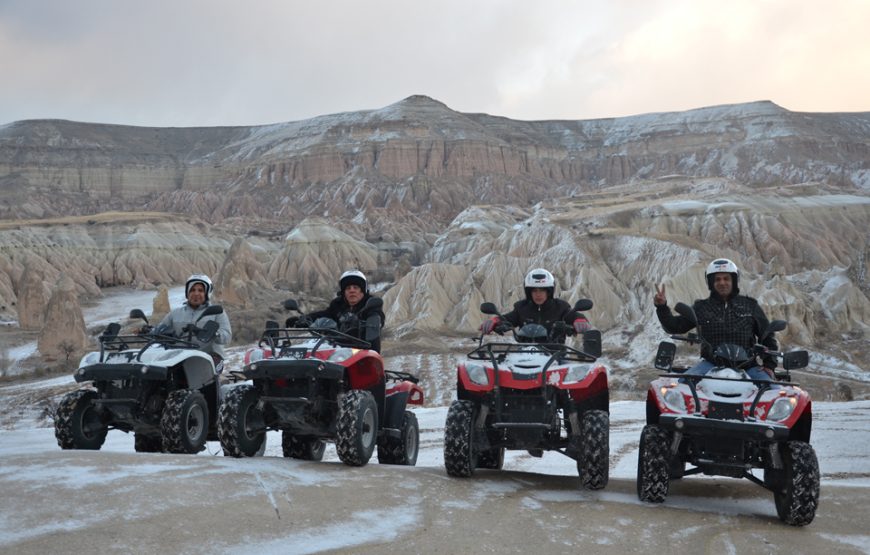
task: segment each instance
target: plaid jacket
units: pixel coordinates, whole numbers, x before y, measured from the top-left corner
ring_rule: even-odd
[[[713,363],[712,353],[718,345],[725,343],[735,344],[748,350],[755,346],[769,323],[767,318],[755,299],[737,294],[725,300],[713,293],[706,299],[696,300],[692,306],[698,319],[698,334],[706,343],[702,344],[701,357]],[[686,333],[695,327],[690,321],[681,316],[673,314],[667,305],[656,306],[657,316],[666,333],[677,334]],[[778,351],[778,344],[771,334],[763,341],[763,345],[771,350]],[[776,358],[766,355],[763,359],[763,366],[770,368],[776,368]]]

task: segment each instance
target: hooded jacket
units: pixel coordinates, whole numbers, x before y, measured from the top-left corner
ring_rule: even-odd
[[[160,322],[159,326],[170,326],[178,337],[184,337],[183,329],[189,324],[193,324],[202,329],[206,322],[213,320],[218,323],[219,328],[211,342],[205,343],[200,342],[195,336],[190,339],[204,352],[217,355],[222,359],[225,358],[224,345],[230,343],[232,336],[232,329],[226,311],[220,314],[207,316],[199,319],[202,314],[209,305],[208,301],[193,309],[186,301],[183,305],[170,311]]]
[[[367,292],[360,301],[352,307],[349,304],[341,294],[333,299],[326,309],[309,313],[305,317],[312,322],[318,318],[324,317],[329,318],[337,322],[339,326],[339,330],[352,336],[364,340],[364,322],[360,320],[359,325],[354,328],[348,329],[343,328],[342,323],[351,315],[359,316],[367,301],[372,297]],[[366,317],[375,314],[379,315],[381,328],[383,328],[385,323],[385,313],[380,309],[369,312]],[[379,337],[371,342],[372,350],[380,353],[381,342]]]
[[[524,299],[515,303],[513,310],[503,315],[503,319],[517,328],[529,323],[541,324],[551,333],[554,322],[563,321],[570,326],[579,315],[566,301],[556,298],[548,298],[543,304],[539,305],[528,299]],[[554,342],[565,343],[566,335],[562,333],[553,337]]]

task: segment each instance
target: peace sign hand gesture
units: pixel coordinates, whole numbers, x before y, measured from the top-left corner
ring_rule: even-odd
[[[662,306],[667,305],[666,293],[665,290],[666,288],[664,283],[660,284],[662,285],[655,284],[656,289],[656,293],[654,297],[654,304],[657,306]]]

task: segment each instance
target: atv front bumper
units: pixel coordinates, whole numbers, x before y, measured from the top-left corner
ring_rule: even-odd
[[[759,440],[776,441],[788,439],[790,429],[780,424],[763,422],[755,422],[709,418],[702,416],[670,414],[661,414],[659,418],[659,423],[665,430],[680,432],[687,436],[713,436],[717,438],[726,438],[746,440]]]
[[[80,368],[75,372],[74,376],[75,382],[96,381],[109,381],[131,379],[152,380],[161,381],[166,379],[168,371],[166,367],[149,365],[144,363],[136,364],[126,363],[114,364],[100,363]]]

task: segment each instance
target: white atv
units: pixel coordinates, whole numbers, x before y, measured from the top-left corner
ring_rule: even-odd
[[[58,405],[55,417],[55,435],[61,449],[100,449],[110,429],[135,433],[134,445],[137,452],[196,453],[204,449],[207,438],[216,439],[216,417],[221,395],[218,376],[212,356],[199,349],[193,341],[210,342],[219,327],[215,321],[208,321],[202,329],[191,324],[186,328],[184,337],[176,337],[171,329],[150,326],[141,310],[136,309],[130,312],[130,318],[141,318],[147,323],[140,335],[117,335],[122,327],[117,323],[109,324],[99,339],[101,351],[85,354],[74,377],[77,382],[86,384],[84,388],[68,393]],[[223,313],[222,306],[208,306],[201,317]]]

